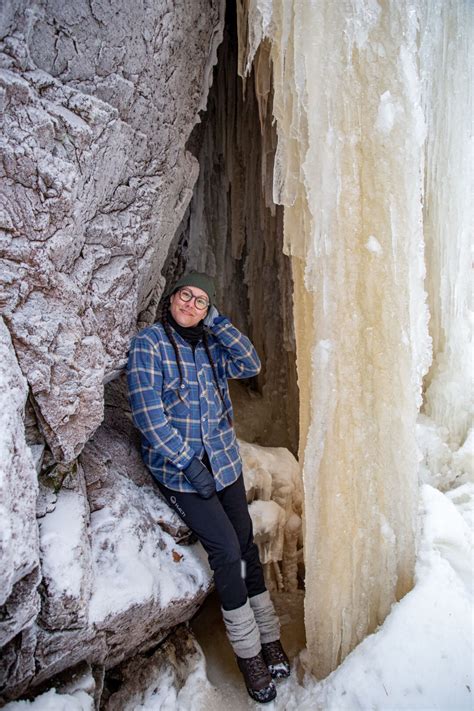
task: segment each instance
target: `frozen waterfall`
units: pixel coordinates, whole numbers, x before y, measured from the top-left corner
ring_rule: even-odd
[[[311,669],[321,678],[334,669],[353,647],[384,620],[392,605],[411,588],[415,556],[419,453],[415,437],[417,417],[423,402],[423,377],[428,376],[427,414],[452,431],[452,440],[462,445],[468,428],[469,356],[467,220],[469,193],[469,157],[465,150],[469,125],[469,44],[473,45],[472,4],[464,0],[357,0],[350,2],[239,0],[240,72],[245,75],[254,63],[257,91],[263,115],[271,81],[274,89],[273,109],[278,136],[274,175],[274,201],[285,205],[284,230],[285,251],[292,259],[298,376],[300,392],[300,454],[304,476],[306,589],[305,622]]]

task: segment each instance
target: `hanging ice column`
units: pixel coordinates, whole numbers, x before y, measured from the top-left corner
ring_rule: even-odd
[[[426,81],[421,80],[418,36],[433,0],[359,0],[349,2],[326,0],[240,0],[238,7],[242,74],[255,60],[257,88],[268,86],[268,72],[273,71],[274,109],[279,139],[274,174],[274,200],[285,205],[285,249],[292,258],[295,286],[294,303],[301,412],[300,448],[305,490],[306,635],[313,670],[319,678],[329,674],[358,642],[384,620],[392,603],[411,589],[415,555],[418,453],[415,438],[416,419],[422,400],[422,379],[432,361],[424,280],[423,203],[424,180]],[[439,27],[440,17],[433,11],[430,21],[437,26],[437,40],[423,46],[422,71],[440,71],[447,32],[453,42],[464,30],[455,8],[468,6],[467,1],[446,2],[447,27]],[[441,110],[449,113],[448,94]],[[269,50],[272,66],[262,60]]]
[[[426,144],[426,192],[424,204],[424,228],[427,262],[427,287],[431,317],[430,322],[434,361],[427,378],[426,400],[424,410],[444,430],[446,443],[454,450],[465,444],[472,424],[473,403],[472,302],[472,264],[470,238],[472,234],[473,216],[472,202],[474,157],[472,146],[472,64],[474,41],[474,5],[471,1],[433,0],[427,2],[420,40],[421,71],[423,80],[428,132]]]

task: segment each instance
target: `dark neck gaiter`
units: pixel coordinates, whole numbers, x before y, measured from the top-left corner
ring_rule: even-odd
[[[178,324],[172,316],[170,311],[168,311],[167,318],[169,323],[183,339],[184,339],[194,348],[198,342],[202,341],[203,335],[203,321],[201,320],[196,326],[190,327],[184,327]]]

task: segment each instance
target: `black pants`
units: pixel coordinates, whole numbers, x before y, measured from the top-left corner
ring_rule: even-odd
[[[213,495],[210,499],[204,499],[193,493],[184,493],[171,490],[158,482],[160,490],[170,505],[197,536],[207,553],[210,566],[214,573],[216,587],[223,609],[230,610],[235,609],[245,604],[247,598],[260,594],[266,590],[262,568],[257,547],[253,539],[252,523],[248,510],[242,474],[236,482]]]

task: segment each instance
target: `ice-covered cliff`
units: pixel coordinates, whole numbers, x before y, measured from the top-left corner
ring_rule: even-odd
[[[347,653],[385,618],[393,602],[411,589],[415,553],[419,453],[415,436],[418,411],[422,404],[422,378],[427,375],[426,412],[449,432],[445,438],[456,447],[465,442],[472,415],[468,240],[472,155],[469,151],[470,92],[469,53],[473,38],[472,4],[464,0],[436,1],[431,0],[328,2],[240,1],[241,74],[256,63],[258,86],[268,85],[271,71],[274,87],[273,111],[278,137],[273,186],[275,202],[285,205],[284,248],[292,258],[300,411],[300,454],[303,464],[305,495],[306,631],[312,668],[320,678],[334,669]],[[261,58],[270,52],[271,65]]]

